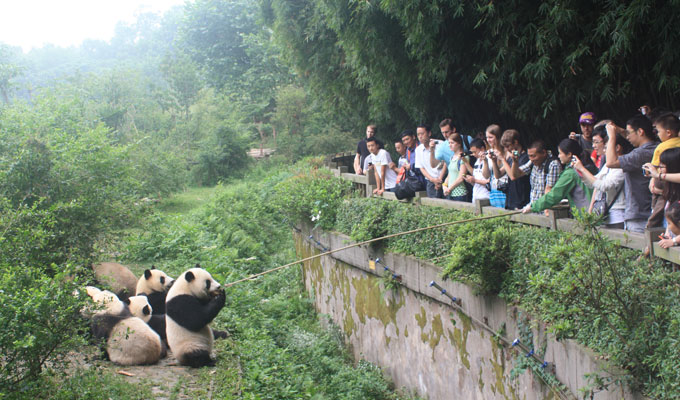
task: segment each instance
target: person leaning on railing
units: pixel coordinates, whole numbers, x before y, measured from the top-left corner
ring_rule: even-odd
[[[675,201],[666,208],[665,216],[668,226],[667,232],[663,235],[659,245],[663,248],[667,248],[680,245],[680,201]]]
[[[467,201],[467,188],[465,184],[464,178],[468,171],[469,159],[464,153],[463,142],[462,136],[456,132],[448,134],[448,142],[452,156],[450,160],[448,169],[449,173],[447,179],[443,185],[443,192],[446,198],[455,201]]]
[[[652,163],[643,164],[643,169],[648,172],[651,177],[660,181],[663,185],[661,196],[663,203],[663,209],[668,227],[664,239],[674,238],[675,237],[668,223],[669,210],[670,206],[680,201],[680,180],[678,177],[680,174],[680,148],[676,147],[667,149],[660,155],[658,163],[660,167],[656,168]]]
[[[584,152],[579,144],[575,140],[569,139],[563,139],[558,146],[558,157],[560,161],[565,167],[551,191],[525,207],[523,213],[534,212],[539,212],[557,205],[562,199],[567,198],[570,206],[583,209],[587,209],[591,200],[592,190],[586,186],[576,171],[571,166],[573,158],[577,158],[583,163]]]
[[[624,225],[625,198],[624,187],[625,176],[621,169],[610,169],[605,164],[595,176],[585,167],[578,157],[573,163],[573,168],[580,174],[583,181],[594,190],[588,212],[593,212],[593,206],[596,201],[604,201],[604,205],[608,210],[605,222],[605,227],[610,228],[623,229]],[[629,153],[634,148],[631,144],[619,134],[616,143],[616,152],[618,156]],[[607,143],[608,136],[605,129],[595,130],[592,140],[594,144],[601,142]]]
[[[651,121],[642,115],[636,115],[628,120],[625,129],[619,127],[611,122],[606,125],[608,136],[608,142],[606,150],[606,166],[610,168],[619,168],[623,170],[625,178],[625,184],[624,189],[626,198],[625,221],[625,230],[633,232],[644,233],[651,210],[652,195],[649,189],[649,177],[643,175],[642,166],[651,161],[657,144],[654,135]],[[632,151],[620,157],[616,154],[616,147],[617,133],[621,134],[636,148]]]

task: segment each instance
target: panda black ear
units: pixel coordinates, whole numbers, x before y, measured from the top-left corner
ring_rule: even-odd
[[[155,265],[152,265],[151,267],[152,271],[154,269],[156,269]]]
[[[128,298],[122,301],[129,306],[131,303],[130,299]]]
[[[190,271],[188,271],[187,273],[186,271],[185,278],[187,282],[189,282],[193,281],[195,278],[194,274]]]
[[[152,275],[150,270],[148,269],[144,271],[144,276],[146,280],[150,279]]]
[[[195,268],[201,268],[200,264],[198,263],[196,263]]]

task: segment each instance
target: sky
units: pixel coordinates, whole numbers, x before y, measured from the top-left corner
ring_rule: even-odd
[[[135,15],[141,12],[163,12],[175,5],[184,4],[186,0],[10,0],[4,1],[0,13],[0,42],[15,46],[19,46],[26,52],[33,48],[38,48],[49,43],[60,47],[77,46],[85,39],[98,39],[108,41],[113,37],[115,26],[118,21],[131,22],[135,20]]]

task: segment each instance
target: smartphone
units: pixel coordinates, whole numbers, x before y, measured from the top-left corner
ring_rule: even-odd
[[[517,150],[513,151],[513,154],[515,157],[519,157],[519,151],[515,151]]]
[[[643,169],[642,167],[643,176],[648,177],[651,175],[649,170],[648,170],[643,167]]]

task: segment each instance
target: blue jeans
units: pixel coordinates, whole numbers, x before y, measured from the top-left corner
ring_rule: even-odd
[[[625,221],[625,230],[633,232],[644,233],[647,221],[646,219],[631,219]]]
[[[441,187],[437,190],[435,187],[434,183],[427,181],[426,188],[427,196],[430,198],[443,198],[443,190]]]

